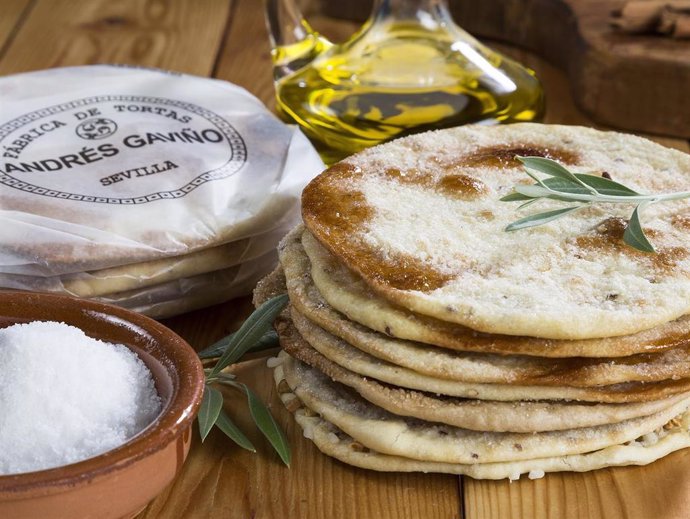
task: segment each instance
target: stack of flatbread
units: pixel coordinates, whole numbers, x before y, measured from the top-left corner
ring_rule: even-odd
[[[156,318],[163,318],[222,302],[251,292],[258,279],[275,266],[277,259],[274,248],[284,231],[284,226],[275,230],[259,235],[203,249],[179,256],[166,257],[83,272],[70,273],[54,276],[37,276],[9,273],[0,273],[0,287],[12,289],[62,293],[78,297],[89,298],[135,310]]]
[[[445,472],[489,479],[539,477],[550,471],[587,471],[609,466],[646,464],[690,444],[690,204],[685,200],[647,206],[643,214],[643,226],[658,252],[645,254],[625,244],[621,237],[634,206],[623,204],[594,205],[548,224],[511,233],[503,229],[526,213],[562,208],[563,202],[546,201],[518,212],[515,204],[498,201],[518,184],[532,182],[515,156],[543,156],[559,161],[573,171],[607,176],[641,193],[685,192],[690,186],[690,156],[637,137],[576,127],[521,124],[502,127],[468,127],[412,136],[364,151],[330,168],[308,185],[302,196],[304,225],[291,231],[279,248],[281,267],[256,288],[257,303],[282,290],[289,294],[290,306],[276,323],[284,351],[272,363],[279,394],[309,439],[324,453],[356,466],[383,471]]]
[[[277,258],[275,247],[281,237],[299,221],[299,193],[324,166],[316,151],[298,129],[281,123],[256,97],[232,83],[158,70],[101,65],[52,69],[0,77],[0,289],[58,292],[112,303],[157,317],[165,317],[250,293],[257,280],[274,268]]]

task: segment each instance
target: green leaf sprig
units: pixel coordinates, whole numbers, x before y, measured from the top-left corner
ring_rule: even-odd
[[[214,425],[239,446],[252,452],[257,451],[251,442],[230,418],[223,408],[223,394],[212,385],[219,384],[233,387],[246,395],[251,417],[258,428],[270,443],[285,465],[290,466],[291,453],[286,437],[266,406],[247,385],[236,380],[235,375],[222,372],[225,368],[237,362],[246,352],[263,350],[277,345],[277,335],[271,327],[273,322],[287,304],[289,298],[285,294],[272,298],[264,303],[252,313],[237,331],[215,343],[198,354],[203,359],[220,358],[213,367],[205,369],[206,379],[205,389],[198,417],[200,435],[203,442]]]
[[[624,243],[640,251],[654,253],[655,249],[646,236],[641,224],[640,213],[648,206],[658,202],[690,198],[690,191],[651,195],[639,193],[621,184],[603,176],[579,173],[573,173],[554,160],[541,157],[517,157],[523,164],[526,172],[536,183],[529,185],[516,185],[511,193],[500,199],[506,202],[522,202],[518,210],[545,199],[569,202],[576,204],[564,208],[533,214],[515,221],[506,227],[504,231],[515,231],[548,223],[596,203],[617,203],[636,204],[623,236]],[[541,179],[538,174],[547,175]]]

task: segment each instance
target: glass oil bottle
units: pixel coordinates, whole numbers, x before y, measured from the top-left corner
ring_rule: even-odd
[[[270,0],[267,12],[273,47],[274,74],[278,108],[288,118],[298,123],[309,136],[331,151],[324,156],[327,161],[337,159],[372,145],[414,132],[473,123],[491,124],[538,120],[543,114],[543,95],[541,87],[532,71],[482,45],[454,23],[447,9],[445,0],[375,0],[372,15],[357,33],[343,44],[333,44],[312,29],[291,0]]]

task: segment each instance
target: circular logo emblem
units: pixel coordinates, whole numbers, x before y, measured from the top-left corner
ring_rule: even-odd
[[[117,130],[117,125],[113,120],[105,118],[93,118],[81,122],[76,128],[76,134],[80,137],[87,140],[99,140],[113,135]]]
[[[162,200],[182,198],[206,183],[230,177],[242,169],[247,160],[247,149],[243,138],[224,117],[198,105],[172,99],[134,95],[103,95],[72,100],[30,112],[0,124],[0,187],[6,186],[31,195],[101,204],[136,205]]]

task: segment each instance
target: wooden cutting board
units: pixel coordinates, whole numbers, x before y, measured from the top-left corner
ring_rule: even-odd
[[[466,30],[478,37],[507,42],[531,50],[566,72],[570,82],[572,94],[579,107],[598,123],[620,129],[686,138],[690,138],[690,40],[676,40],[654,35],[626,35],[609,27],[610,13],[624,4],[623,0],[449,0],[450,7],[456,21]],[[356,0],[349,2],[324,2],[324,7],[330,14],[361,20],[369,13],[370,0]]]

